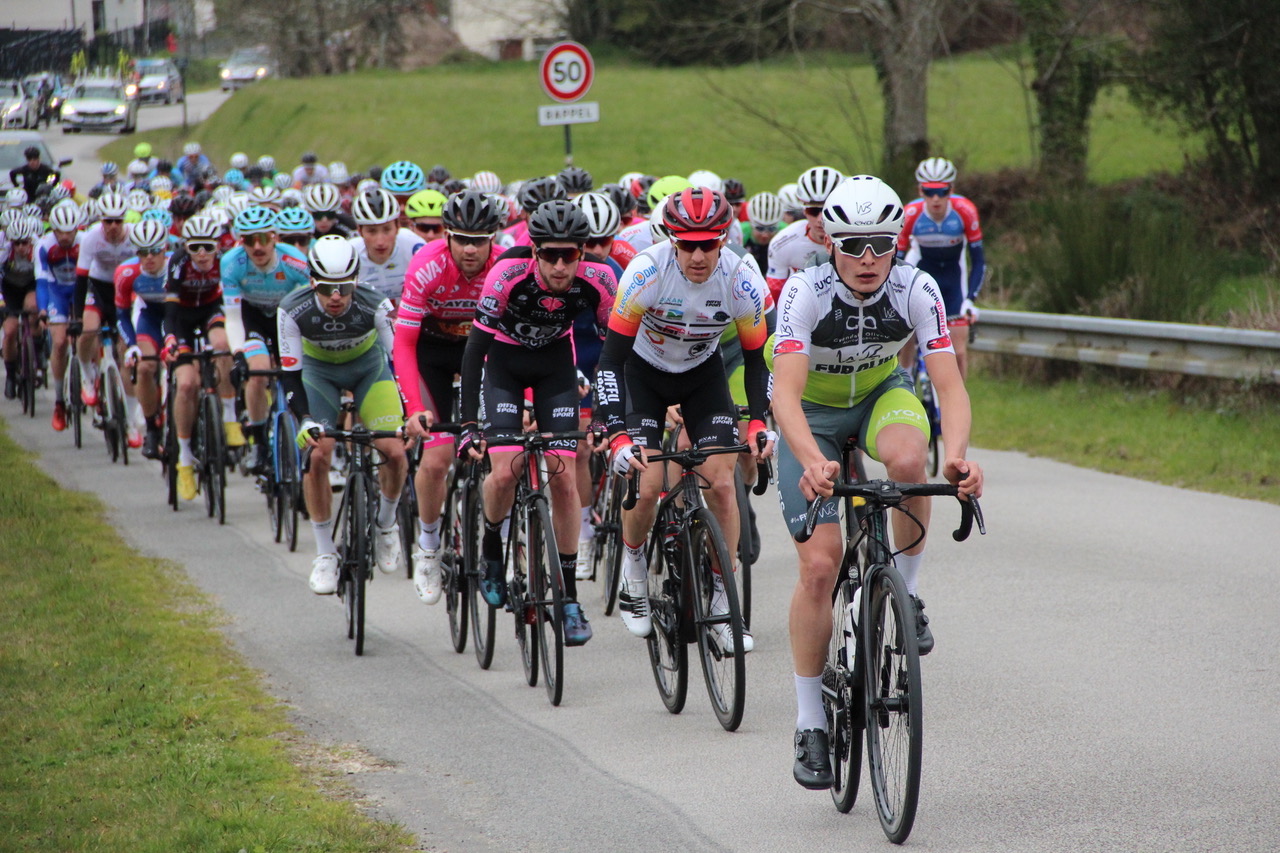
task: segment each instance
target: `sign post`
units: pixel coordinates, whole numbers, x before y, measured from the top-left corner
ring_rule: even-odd
[[[551,98],[566,106],[544,106],[539,108],[539,125],[544,126],[564,125],[566,167],[572,165],[571,124],[599,121],[599,105],[595,103],[574,103],[583,97],[590,88],[594,75],[594,63],[589,51],[582,45],[572,41],[562,41],[550,47],[540,63],[540,77],[543,88]]]

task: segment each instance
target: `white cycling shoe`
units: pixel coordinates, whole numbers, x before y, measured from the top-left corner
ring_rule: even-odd
[[[337,554],[323,554],[316,557],[313,561],[309,584],[311,591],[318,595],[330,595],[336,592],[339,580],[339,562]]]
[[[712,616],[722,616],[728,613],[727,597],[723,585],[723,579],[717,575],[713,581],[713,588],[710,611]],[[712,629],[718,644],[725,654],[733,654],[733,644],[730,623],[723,622],[713,625]],[[750,631],[743,624],[742,633],[742,645],[744,654],[753,651],[754,641]]]
[[[441,557],[439,549],[426,550],[416,545],[412,556],[414,572],[414,586],[417,595],[422,602],[429,605],[434,605],[440,600],[442,593]]]
[[[395,573],[402,565],[402,550],[399,526],[398,522],[386,529],[375,527],[375,559],[379,570],[385,574]]]

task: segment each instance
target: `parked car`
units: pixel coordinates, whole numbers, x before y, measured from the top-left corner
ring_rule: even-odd
[[[26,165],[25,151],[33,146],[41,150],[41,159],[43,163],[55,165],[60,171],[72,163],[72,159],[55,160],[41,134],[30,130],[0,131],[0,193],[6,192],[12,185],[8,175],[10,171]]]
[[[123,133],[131,133],[137,130],[138,99],[130,95],[125,84],[118,80],[107,78],[87,78],[76,82],[62,109],[62,128],[64,133],[77,132],[84,130],[117,130]]]
[[[29,75],[21,80],[28,93],[36,97],[39,104],[39,112],[40,120],[48,124],[59,119],[61,106],[65,100],[69,90],[69,86],[61,74],[47,71]]]
[[[171,60],[164,58],[140,59],[135,62],[137,97],[141,105],[150,102],[170,104],[183,101],[185,97],[182,78],[177,68]]]
[[[223,91],[231,91],[275,74],[275,66],[265,45],[252,48],[237,49],[220,67],[221,87]]]
[[[1,80],[0,85],[0,129],[17,128],[28,129],[37,127],[39,120],[39,105],[36,98],[29,93],[19,80]]]

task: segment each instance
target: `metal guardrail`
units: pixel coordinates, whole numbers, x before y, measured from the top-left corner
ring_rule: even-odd
[[[1280,332],[1069,315],[1045,314],[987,309],[982,311],[976,337],[969,347],[976,351],[1065,360],[1130,368],[1280,384]]]

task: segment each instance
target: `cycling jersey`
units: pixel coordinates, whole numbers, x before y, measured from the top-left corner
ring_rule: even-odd
[[[66,323],[69,317],[76,278],[76,270],[83,233],[76,232],[73,244],[70,248],[65,249],[60,246],[55,235],[51,232],[43,236],[36,245],[35,257],[38,310],[47,315],[51,323]]]
[[[791,274],[800,270],[829,261],[829,254],[823,244],[810,239],[808,230],[809,224],[805,219],[786,226],[768,243],[766,275],[770,290],[776,301],[784,283]]]
[[[243,246],[238,246],[225,254],[220,261],[224,303],[227,307],[238,306],[241,300],[272,315],[283,297],[297,287],[311,282],[307,257],[295,247],[285,244],[276,244],[275,258],[269,269],[263,270],[254,264]]]
[[[616,240],[622,241],[630,245],[634,251],[638,253],[654,245],[652,230],[647,219],[641,221],[622,229],[616,236]]]
[[[898,351],[914,334],[921,353],[954,352],[947,330],[945,309],[936,284],[930,275],[896,260],[885,283],[872,295],[860,300],[840,281],[831,263],[794,272],[783,288],[772,354],[805,353],[810,359],[808,378],[801,399],[830,407],[852,407],[893,374],[898,364]]]
[[[21,258],[16,255],[10,255],[7,250],[4,257],[0,257],[0,294],[3,298],[7,316],[16,317],[21,313],[28,293],[34,292],[36,287],[35,266],[34,257]]]
[[[983,238],[976,206],[966,197],[954,194],[949,197],[947,209],[941,221],[936,221],[926,212],[924,199],[916,199],[906,205],[904,225],[898,240],[898,250],[907,262],[930,274],[938,284],[949,317],[958,317],[963,301],[975,299],[983,283],[985,264],[982,243]]]
[[[454,261],[447,240],[438,240],[428,244],[414,255],[407,274],[395,323],[394,365],[407,410],[410,414],[425,410],[418,380],[422,378],[419,363],[424,351],[443,344],[462,345],[469,334],[487,274],[504,251],[496,243],[482,269],[473,278],[466,278]],[[450,373],[449,380],[461,368],[459,351],[458,363]],[[449,412],[432,411],[439,418],[449,417]]]
[[[103,281],[112,281],[116,267],[135,254],[136,250],[129,237],[131,226],[127,224],[123,226],[123,235],[119,243],[110,243],[103,234],[103,227],[101,223],[96,223],[83,233],[77,263],[76,274]]]
[[[499,235],[503,237],[503,245],[508,247],[519,246],[533,246],[532,240],[528,235],[528,223],[527,219],[523,219],[509,227],[502,230]]]
[[[114,279],[115,295],[115,305],[118,311],[120,333],[129,346],[136,344],[139,335],[149,338],[158,344],[162,338],[161,327],[166,296],[167,264],[156,275],[149,275],[141,268],[140,259],[135,256],[117,267]],[[136,331],[133,323],[132,312],[135,296],[144,302]]]
[[[359,278],[361,283],[367,285],[395,303],[400,299],[404,286],[406,274],[413,257],[426,243],[423,239],[407,229],[402,228],[396,233],[395,245],[388,259],[383,264],[376,264],[368,258],[364,237],[353,237],[350,242],[356,251],[360,261]]]
[[[193,259],[184,248],[174,253],[169,259],[166,278],[166,302],[188,307],[209,305],[220,301],[222,293],[220,263],[216,257],[208,270],[202,271],[196,268]]]

